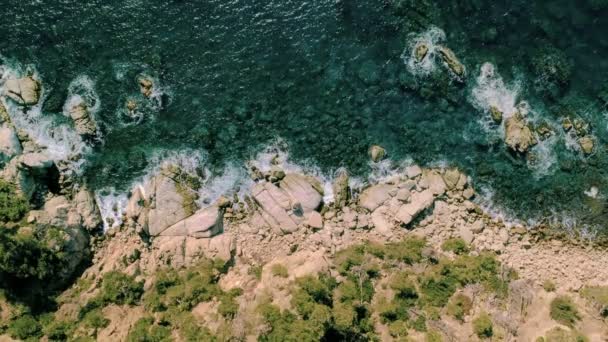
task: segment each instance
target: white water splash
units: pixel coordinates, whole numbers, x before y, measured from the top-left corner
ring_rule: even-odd
[[[51,158],[56,161],[63,160],[72,160],[72,165],[77,172],[79,172],[83,163],[81,157],[90,152],[90,148],[75,131],[70,125],[66,124],[57,123],[52,114],[48,114],[42,113],[42,106],[46,97],[48,92],[34,66],[22,66],[17,63],[2,66],[3,72],[0,82],[0,93],[4,92],[3,86],[7,79],[24,77],[30,75],[41,84],[41,91],[39,103],[34,106],[25,108],[12,101],[5,98],[3,102],[15,127],[26,132],[31,139],[38,145],[43,148],[45,153]]]
[[[427,31],[416,35],[412,35],[408,40],[407,45],[401,56],[408,69],[413,75],[422,76],[428,75],[437,68],[437,53],[438,48],[446,39],[446,35],[443,30],[435,26],[431,26]],[[419,62],[415,56],[416,48],[422,44],[424,44],[428,49],[425,57]]]
[[[109,229],[117,227],[121,225],[123,221],[123,217],[128,201],[128,197],[126,193],[117,192],[114,188],[106,188],[95,191],[95,199],[98,206],[99,207],[103,222],[103,226],[104,232]]]

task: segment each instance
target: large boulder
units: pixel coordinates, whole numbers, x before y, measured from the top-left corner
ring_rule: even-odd
[[[85,188],[81,188],[75,196],[73,202],[73,208],[81,226],[89,230],[93,230],[101,226],[102,222],[102,219],[100,211],[96,203],[94,195],[91,191]]]
[[[464,65],[460,62],[453,51],[447,47],[443,46],[438,46],[437,50],[438,50],[440,56],[444,64],[448,69],[455,77],[458,81],[463,82],[465,79],[465,69]]]
[[[164,230],[160,235],[163,236],[188,236],[198,238],[209,238],[215,236],[223,231],[223,210],[216,206],[212,206],[198,211],[193,215],[179,222]]]
[[[524,153],[528,151],[533,146],[537,144],[537,140],[532,130],[523,116],[518,112],[505,121],[505,142],[508,147],[515,152]]]
[[[386,150],[382,147],[377,145],[374,145],[370,147],[369,152],[370,159],[375,163],[379,162],[385,158],[386,154]]]
[[[35,105],[38,103],[40,95],[40,85],[38,81],[34,79],[30,76],[18,79],[10,79],[5,82],[4,87],[4,95],[10,98],[19,104],[28,106]]]
[[[144,192],[147,196],[146,201],[148,204],[147,222],[145,226],[149,235],[154,236],[160,235],[163,231],[180,221],[192,215],[194,211],[190,205],[195,195],[193,189],[189,188],[185,182],[180,181],[179,170],[174,167],[166,167],[157,175],[144,185]]]
[[[69,114],[72,119],[74,123],[75,128],[79,135],[86,136],[92,136],[96,135],[97,128],[96,124],[88,107],[84,102],[80,102],[75,104],[69,108]]]
[[[422,212],[427,209],[433,204],[434,200],[434,196],[432,190],[428,189],[421,192],[414,192],[411,196],[410,203],[405,204],[400,207],[396,215],[396,219],[404,224],[408,224]]]
[[[1,178],[15,185],[19,193],[29,200],[35,192],[38,186],[37,179],[47,179],[53,176],[57,169],[52,159],[43,153],[30,153],[24,154],[12,159],[4,168],[0,173]]]
[[[385,184],[378,184],[365,189],[362,193],[359,198],[359,206],[360,206],[370,211],[373,211],[380,206],[385,202],[391,197],[390,193],[395,187],[391,185]]]
[[[260,214],[272,229],[278,233],[292,233],[298,230],[298,220],[303,220],[303,216],[297,216],[297,214],[303,215],[303,213],[294,212],[291,201],[288,194],[283,190],[268,182],[256,184],[252,189],[252,194],[253,198],[260,208]]]
[[[22,147],[14,128],[5,123],[0,126],[0,153],[4,155],[7,158],[11,158],[22,153]]]
[[[322,196],[305,176],[298,174],[292,173],[287,175],[280,181],[280,187],[292,200],[293,205],[299,202],[305,215],[317,209],[320,205],[322,201]]]

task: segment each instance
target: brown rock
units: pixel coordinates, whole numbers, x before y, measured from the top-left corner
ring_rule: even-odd
[[[529,148],[537,144],[537,141],[532,131],[526,121],[520,113],[516,113],[505,121],[505,142],[510,149],[517,152],[523,153],[527,152]]]
[[[370,147],[369,151],[369,155],[371,159],[374,163],[376,163],[384,159],[386,155],[386,150],[380,146],[376,145],[374,145]]]

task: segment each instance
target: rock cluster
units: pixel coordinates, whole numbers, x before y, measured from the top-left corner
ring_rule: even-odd
[[[93,118],[89,108],[86,103],[82,101],[71,106],[69,110],[69,114],[74,123],[74,127],[78,133],[83,136],[92,136],[96,135],[97,126]]]
[[[36,105],[39,100],[41,89],[40,84],[37,80],[30,76],[17,79],[8,79],[4,84],[4,95],[19,104],[25,106],[29,106]]]

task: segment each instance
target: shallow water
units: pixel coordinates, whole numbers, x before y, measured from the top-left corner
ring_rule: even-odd
[[[53,1],[5,0],[0,28],[0,53],[8,64],[34,65],[45,85],[46,95],[41,114],[61,120],[64,103],[72,97],[75,81],[86,79],[94,82],[97,121],[102,132],[101,142],[93,142],[93,151],[86,153],[85,178],[96,189],[111,187],[123,190],[153,167],[159,151],[197,150],[206,153],[206,166],[218,174],[255,155],[278,138],[285,140],[294,163],[313,163],[327,174],[342,166],[360,177],[371,172],[366,152],[371,143],[385,146],[394,161],[409,159],[424,165],[453,165],[465,168],[479,188],[489,189],[486,201],[518,218],[531,219],[550,216],[583,225],[603,226],[606,209],[603,194],[607,192],[605,140],[608,136],[605,102],[600,95],[608,69],[607,6],[600,0],[576,1],[505,1],[321,0],[312,2],[235,0],[227,1],[83,1],[67,0]],[[477,80],[482,64],[492,62],[505,90],[485,89],[487,96],[503,99],[508,107],[523,99],[530,103],[532,120],[547,120],[559,133],[534,149],[539,161],[535,165],[506,151],[498,128],[491,126],[477,95],[480,90]],[[445,32],[444,41],[467,67],[465,84],[456,83],[440,64],[429,75],[407,68],[410,43],[434,27]],[[584,156],[559,128],[565,105],[569,111],[591,123],[597,147],[591,156]],[[136,80],[141,73],[155,78],[160,89],[155,100],[142,98]],[[139,103],[139,117],[128,117],[124,109],[128,98]],[[593,185],[600,190],[595,199],[584,195]],[[549,72],[554,65],[565,68],[554,70],[562,79]]]

